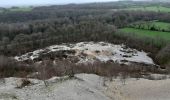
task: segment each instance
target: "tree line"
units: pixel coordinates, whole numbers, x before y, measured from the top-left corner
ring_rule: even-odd
[[[41,10],[37,8],[38,10],[34,10],[30,12],[15,12],[4,14],[2,17],[0,14],[0,48],[1,54],[6,55],[19,55],[24,53],[30,51],[47,46],[54,44],[70,42],[91,41],[106,41],[110,42],[115,41],[119,43],[120,39],[120,35],[115,34],[118,28],[124,27],[131,23],[141,20],[145,21],[158,19],[161,20],[169,21],[170,19],[166,19],[170,14],[164,13],[146,12],[132,11],[134,12],[128,11],[123,11],[119,12],[103,10],[99,9],[79,9],[75,10],[71,9],[65,9],[57,10],[53,6],[45,8]],[[50,8],[53,9],[54,10],[50,10]],[[7,21],[5,23],[2,21]]]

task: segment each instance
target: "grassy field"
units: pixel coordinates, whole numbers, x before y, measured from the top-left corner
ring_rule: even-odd
[[[148,30],[153,26],[158,30],[162,31],[162,30],[166,31],[170,31],[170,23],[161,22],[157,21],[151,21],[147,22],[146,20],[146,22],[142,21],[143,22],[138,22],[130,24],[131,27],[136,28],[148,29]]]
[[[162,39],[166,41],[170,41],[170,32],[161,32],[157,31],[145,30],[141,29],[129,28],[124,28],[119,30],[122,32],[129,33],[133,33],[139,36],[143,36],[144,38],[144,36],[153,38],[158,39]]]
[[[170,8],[159,6],[149,6],[147,7],[134,7],[123,9],[124,10],[135,10],[135,11],[139,10],[144,11],[148,11],[161,12],[170,12]]]
[[[21,11],[25,12],[30,11],[34,8],[31,7],[20,7],[16,8],[10,8],[9,11],[16,12],[17,11]]]
[[[152,24],[156,26],[161,28],[162,29],[166,30],[170,30],[170,23],[160,22],[152,22]]]
[[[0,9],[0,13],[7,12],[25,12],[32,11],[33,7],[11,7],[13,8],[8,8],[4,10]]]

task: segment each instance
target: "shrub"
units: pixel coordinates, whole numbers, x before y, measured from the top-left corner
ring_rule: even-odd
[[[0,56],[0,78],[7,77],[12,77],[16,76],[17,78],[17,76],[22,77],[24,77],[28,74],[32,72],[34,68],[32,67],[30,67],[32,66],[21,62],[17,62],[14,60],[8,57],[2,56]]]
[[[45,80],[50,78],[54,76],[64,76],[68,75],[70,78],[74,77],[74,74],[82,73],[95,74],[99,75],[100,76],[105,76],[110,78],[119,76],[120,74],[124,76],[124,77],[128,76],[136,78],[140,78],[143,73],[151,73],[149,72],[155,73],[159,73],[159,70],[155,67],[157,66],[149,66],[140,64],[122,65],[115,63],[111,61],[105,62],[101,62],[97,61],[93,63],[79,64],[72,63],[71,61],[65,59],[63,60],[55,59],[54,61],[49,59],[44,60],[35,64],[34,66],[28,65],[24,63],[19,63],[14,61],[10,59],[5,57],[1,57],[1,61],[4,60],[0,67],[0,76],[3,77],[13,77],[17,76],[20,77],[24,77],[29,76],[27,75],[34,72],[38,72],[37,76],[33,77],[34,78],[43,79],[46,86],[48,85]]]
[[[168,72],[169,74],[170,72],[170,62],[168,62],[165,66]]]
[[[70,61],[66,60],[57,60],[54,62],[49,60],[47,61],[43,62],[39,64],[37,70],[38,68],[39,75],[38,79],[39,78],[43,80],[48,79],[54,76],[65,76],[67,75],[71,77],[74,77],[74,74],[82,73],[95,74],[100,75],[98,76],[102,76],[109,77],[110,78],[119,76],[120,74],[124,76],[124,77],[129,76],[136,78],[140,78],[143,73],[148,73],[150,72],[155,73],[159,73],[159,70],[154,66],[149,66],[138,64],[140,65],[135,64],[129,65],[122,65],[112,62],[99,62],[97,61],[93,63],[79,64],[71,63]],[[46,63],[45,66],[44,68],[44,63]]]
[[[21,78],[20,83],[19,82],[17,88],[22,88],[31,84],[31,81],[27,79],[22,79]]]
[[[166,46],[166,47],[159,51],[159,52],[156,57],[156,61],[160,64],[163,65],[169,62],[170,60],[170,44]]]

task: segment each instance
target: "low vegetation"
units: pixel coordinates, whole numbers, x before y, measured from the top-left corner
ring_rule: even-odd
[[[24,77],[28,74],[32,72],[34,69],[34,68],[27,64],[17,62],[10,58],[4,56],[0,56],[0,78],[7,77],[13,77],[11,76],[15,77],[13,76],[20,77]]]
[[[142,6],[130,7],[122,10],[138,11],[148,11],[159,12],[163,12],[167,13],[170,12],[170,8],[168,7],[161,6],[157,5],[159,6]]]
[[[136,22],[129,25],[128,27],[140,29],[148,30],[157,31],[166,32],[170,32],[170,23],[168,23],[157,21],[144,21],[140,22]]]
[[[160,51],[159,52],[156,57],[156,59],[160,59],[158,60],[159,64],[166,64],[170,62],[170,45],[168,45]]]
[[[29,12],[33,10],[33,7],[13,7],[9,8],[0,8],[0,13],[4,13],[15,12]]]
[[[2,57],[2,55],[0,61],[1,61],[5,62],[1,64],[0,67],[0,72],[1,72],[0,76],[1,78],[6,77],[17,77],[28,78],[28,77],[41,79],[43,80],[48,79],[54,76],[63,76],[67,75],[70,77],[74,77],[74,74],[83,73],[96,74],[102,76],[112,77],[116,77],[120,75],[120,74],[133,77],[141,77],[145,74],[146,75],[150,73],[167,73],[166,71],[162,71],[157,68],[158,67],[139,64],[125,65],[121,65],[116,63],[110,62],[109,61],[105,63],[99,62],[97,61],[92,64],[93,63],[80,64],[76,64],[71,62],[67,60],[55,60],[55,62],[49,59],[45,59],[40,63],[30,63],[28,66],[28,64],[23,62],[22,65],[20,62],[6,63],[7,62],[2,60],[4,60],[4,58],[7,60],[11,60],[8,58]],[[25,80],[23,80],[25,85],[26,84],[29,82],[26,82],[25,84]],[[33,73],[38,73],[36,74],[31,74]]]
[[[158,44],[160,42],[163,42],[159,40],[168,41],[166,42],[170,41],[170,32],[163,32],[155,31],[147,30],[132,28],[122,28],[124,29],[120,29],[120,31],[128,33],[133,33],[141,37],[147,37],[145,36],[150,37],[156,40],[157,40]]]

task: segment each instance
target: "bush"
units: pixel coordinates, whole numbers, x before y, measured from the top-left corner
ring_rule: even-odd
[[[25,77],[28,73],[31,73],[34,69],[35,68],[31,67],[32,66],[24,63],[18,62],[17,62],[14,60],[10,58],[4,56],[0,56],[0,78],[7,77],[12,77],[16,76],[17,78],[17,76],[21,77]]]
[[[39,76],[38,78],[43,80],[48,79],[54,76],[65,76],[67,75],[71,77],[74,77],[74,74],[85,73],[92,74],[96,74],[100,76],[112,77],[116,77],[120,75],[120,74],[123,76],[130,76],[135,78],[138,77],[142,77],[141,75],[144,73],[148,73],[150,72],[155,73],[159,73],[158,69],[154,66],[149,66],[133,64],[128,66],[129,65],[122,65],[112,62],[99,62],[97,61],[93,63],[79,64],[71,63],[70,61],[66,60],[61,60],[53,62],[49,60],[46,60],[39,64],[38,63],[37,71],[39,72]]]
[[[168,62],[165,66],[167,71],[168,71],[169,74],[170,72],[170,62]]]
[[[18,84],[17,88],[22,88],[31,84],[31,81],[27,79],[21,79],[19,83]]]
[[[72,63],[71,61],[67,60],[61,60],[57,59],[53,61],[49,59],[44,60],[41,62],[35,63],[35,65],[34,66],[28,65],[24,63],[19,62],[15,62],[15,61],[9,58],[2,56],[0,58],[1,63],[0,64],[0,77],[24,77],[24,78],[29,75],[29,74],[34,72],[38,72],[38,73],[34,78],[42,79],[46,84],[45,80],[50,78],[54,76],[64,76],[68,75],[70,78],[75,76],[73,75],[76,74],[81,73],[96,74],[100,76],[105,76],[110,78],[119,76],[120,74],[123,76],[130,76],[136,78],[136,77],[139,78],[144,73],[159,73],[159,70],[155,67],[157,66],[150,66],[138,64],[126,65],[122,65],[115,63],[111,61],[105,62],[101,62],[97,61],[93,63],[79,64]]]
[[[169,62],[170,60],[170,44],[166,46],[166,47],[159,51],[159,52],[156,57],[156,61],[160,64],[163,65]]]

